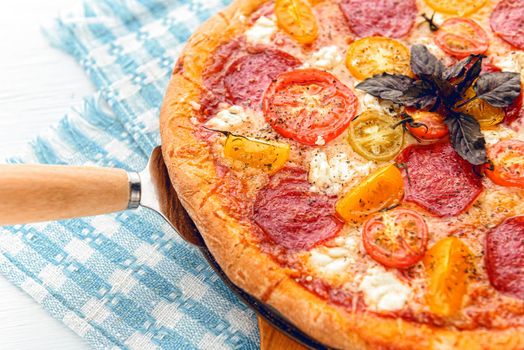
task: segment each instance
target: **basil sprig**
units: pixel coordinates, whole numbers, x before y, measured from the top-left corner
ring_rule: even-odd
[[[449,67],[445,67],[424,45],[413,45],[411,49],[410,67],[417,78],[412,78],[404,75],[384,73],[376,75],[361,82],[355,87],[376,97],[390,101],[403,106],[434,111],[438,109],[445,114],[445,121],[448,127],[452,145],[459,155],[473,165],[480,165],[487,162],[484,138],[480,130],[480,125],[474,117],[460,112],[456,109],[476,99],[480,99],[495,107],[508,107],[519,96],[521,87],[520,73],[500,72],[488,73],[480,75],[483,55],[471,55]],[[471,86],[475,92],[475,96],[465,100],[464,94]]]

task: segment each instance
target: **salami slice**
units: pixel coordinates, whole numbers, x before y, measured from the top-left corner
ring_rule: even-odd
[[[490,20],[490,24],[493,31],[496,34],[504,40],[514,46],[520,49],[524,49],[524,0],[502,0],[497,5],[491,15]]]
[[[317,244],[334,237],[343,226],[342,221],[335,217],[334,204],[337,198],[310,192],[310,185],[307,181],[307,174],[304,170],[296,168],[287,168],[274,175],[270,180],[269,184],[259,192],[254,205],[254,220],[272,242],[285,248],[293,250],[310,249]]]
[[[203,73],[203,90],[200,102],[203,114],[207,117],[211,117],[218,112],[220,103],[227,102],[227,94],[224,87],[224,74],[228,67],[228,64],[241,55],[246,53],[245,48],[245,42],[240,40],[232,40],[218,47],[210,59]]]
[[[417,13],[416,0],[371,0],[367,1],[359,0],[342,0],[340,7],[346,18],[349,26],[352,32],[359,37],[378,36],[376,35],[395,38],[403,37],[408,34],[414,23]]]
[[[251,53],[241,57],[231,64],[226,73],[224,83],[226,89],[228,93],[228,98],[231,103],[260,110],[263,94],[273,79],[281,73],[288,71],[300,65],[301,62],[289,54],[276,50],[266,50],[259,52]]]
[[[491,283],[495,289],[521,299],[524,299],[524,216],[516,216],[508,219],[488,233],[486,237],[486,251],[485,260],[487,272]]]
[[[442,217],[455,216],[466,210],[482,191],[483,187],[480,179],[475,173],[471,165],[457,154],[448,142],[422,146],[416,145],[407,147],[396,161],[402,165],[405,189],[405,200],[416,203],[435,215]]]

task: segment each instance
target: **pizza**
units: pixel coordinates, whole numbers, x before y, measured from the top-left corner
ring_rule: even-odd
[[[235,284],[282,313],[292,323],[328,347],[359,349],[524,349],[524,113],[521,86],[524,75],[524,0],[238,0],[213,17],[192,36],[176,64],[161,110],[162,148],[174,188],[202,234],[214,257]]]

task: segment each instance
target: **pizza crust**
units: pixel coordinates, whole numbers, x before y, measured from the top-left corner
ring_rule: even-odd
[[[242,33],[246,28],[245,19],[266,1],[263,0],[236,0],[225,10],[212,17],[193,34],[181,55],[173,74],[164,99],[160,117],[160,125],[163,155],[174,187],[182,203],[195,222],[212,254],[230,279],[240,288],[277,309],[299,328],[322,343],[334,348],[355,349],[421,349],[465,348],[469,350],[491,348],[524,349],[524,328],[515,328],[504,330],[490,330],[484,329],[465,331],[439,328],[395,318],[381,316],[370,312],[352,313],[345,309],[329,303],[304,288],[288,275],[287,270],[279,265],[246,239],[244,233],[248,228],[229,215],[219,197],[212,189],[221,181],[216,172],[213,160],[206,143],[196,138],[193,133],[194,127],[190,119],[195,113],[191,102],[199,101],[202,73],[206,63],[216,47]]]

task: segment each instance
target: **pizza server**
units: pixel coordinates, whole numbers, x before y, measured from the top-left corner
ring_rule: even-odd
[[[0,165],[0,225],[8,225],[91,216],[144,207],[159,213],[185,241],[198,247],[210,264],[228,286],[247,304],[258,314],[261,343],[261,349],[302,349],[303,347],[289,338],[294,339],[308,348],[320,349],[325,347],[295,327],[276,311],[234,285],[220,268],[207,248],[198,230],[178,199],[169,178],[160,147],[156,147],[152,153],[146,169],[139,173],[109,168],[42,165]]]

